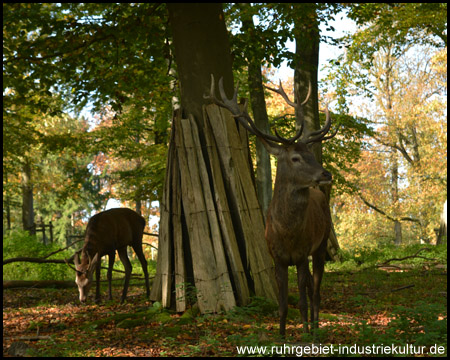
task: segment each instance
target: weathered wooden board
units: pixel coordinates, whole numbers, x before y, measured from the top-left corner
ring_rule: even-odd
[[[248,160],[246,145],[242,143],[236,122],[229,112],[215,105],[205,105],[207,115],[217,146],[219,154],[228,197],[235,206],[233,210],[238,212],[241,224],[234,224],[235,230],[243,232],[248,263],[251,271],[255,286],[255,291],[258,296],[264,296],[276,300],[278,292],[275,277],[273,262],[269,254],[264,234],[264,223],[262,212],[257,198]],[[225,146],[222,144],[230,144]]]

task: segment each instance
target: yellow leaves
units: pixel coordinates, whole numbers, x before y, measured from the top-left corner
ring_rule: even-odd
[[[434,242],[433,228],[439,225],[439,208],[446,196],[447,140],[446,100],[444,96],[446,85],[446,51],[439,50],[433,54],[430,49],[424,49],[420,56],[403,55],[403,59],[396,59],[395,65],[383,63],[382,59],[373,66],[378,68],[377,79],[382,79],[388,72],[396,86],[387,91],[382,82],[372,82],[376,88],[376,109],[366,109],[372,112],[371,117],[377,119],[376,135],[374,139],[367,139],[371,146],[362,152],[361,159],[354,167],[359,173],[358,177],[349,173],[345,180],[353,182],[367,201],[382,211],[384,215],[365,205],[355,196],[346,195],[336,198],[335,224],[341,246],[353,246],[358,243],[376,243],[384,239],[392,241],[394,234],[393,218],[401,221],[404,242],[417,242],[421,239]]]
[[[447,70],[447,49],[445,48],[440,50],[432,57],[431,65],[432,63],[431,67],[436,73],[445,74],[446,76]]]

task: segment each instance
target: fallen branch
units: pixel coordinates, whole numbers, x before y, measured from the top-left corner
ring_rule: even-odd
[[[45,335],[33,335],[31,336],[12,337],[5,337],[2,339],[7,340],[21,340],[30,341],[47,340],[52,340],[51,336]]]
[[[421,248],[423,249],[419,249],[415,254],[401,258],[393,258],[389,259],[382,263],[377,265],[377,267],[382,267],[388,265],[389,262],[394,261],[401,261],[412,258],[420,258],[428,260],[437,260],[434,258],[428,258],[423,256],[419,256],[418,254],[423,251],[431,251],[431,249],[429,248]]]
[[[83,238],[72,243],[64,248],[62,248],[48,254],[41,258],[23,257],[10,258],[10,259],[3,260],[3,265],[4,265],[15,262],[22,262],[43,263],[65,263],[65,260],[61,259],[46,259],[49,257],[55,254],[63,251],[70,247],[74,244],[83,240]],[[73,255],[70,259],[69,257],[69,262],[74,260],[73,259]]]
[[[391,292],[394,292],[409,288],[416,286],[414,285],[416,284],[412,284],[404,286],[398,288],[392,289]]]
[[[30,281],[22,280],[11,280],[9,281],[3,281],[3,288],[45,288],[49,287],[62,288],[72,288],[77,286],[74,281],[47,280]]]
[[[4,265],[15,262],[22,262],[41,263],[55,263],[59,264],[60,263],[64,264],[66,260],[62,259],[49,259],[41,258],[23,257],[19,257],[15,258],[12,258],[4,260],[3,261],[3,265]]]

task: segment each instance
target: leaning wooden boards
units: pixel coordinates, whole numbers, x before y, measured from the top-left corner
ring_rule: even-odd
[[[187,298],[193,294],[186,294],[186,283],[195,284],[197,301],[200,309],[203,313],[230,309],[237,304],[247,304],[250,296],[248,277],[253,279],[255,294],[275,300],[277,292],[273,266],[265,241],[263,216],[255,193],[249,161],[245,130],[239,128],[229,113],[215,105],[206,105],[204,109],[205,128],[200,135],[194,118],[182,119],[175,117],[173,126],[163,198],[161,206],[160,239],[157,272],[152,289],[151,300],[161,300],[164,306],[176,305],[177,312],[186,309]],[[175,289],[175,299],[171,298]]]

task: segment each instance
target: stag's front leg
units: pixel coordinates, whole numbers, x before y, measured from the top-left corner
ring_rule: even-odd
[[[276,277],[278,285],[279,291],[279,305],[280,327],[280,335],[285,336],[285,332],[286,320],[288,308],[288,267],[276,263],[275,265]]]
[[[132,267],[127,255],[127,248],[125,247],[123,248],[118,250],[119,256],[124,266],[125,270],[125,278],[123,291],[121,299],[121,303],[123,303],[124,302],[127,295],[127,291],[129,284],[130,279],[132,270]]]
[[[113,254],[109,254],[109,259],[107,276],[109,288],[109,300],[112,300],[112,275],[113,267],[115,259],[115,252],[111,253]]]
[[[303,332],[309,332],[308,319],[308,309],[307,294],[311,303],[312,303],[313,292],[312,289],[312,278],[311,274],[309,270],[309,262],[307,257],[299,264],[297,264],[297,276],[299,292],[299,307],[302,319],[303,327]],[[311,305],[311,317],[312,315],[312,304]]]
[[[101,264],[101,260],[100,258],[97,262],[96,267],[96,289],[95,302],[98,303],[100,302],[100,280]]]

